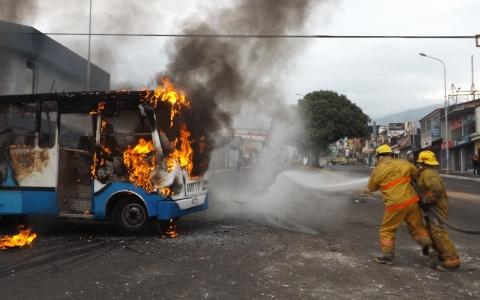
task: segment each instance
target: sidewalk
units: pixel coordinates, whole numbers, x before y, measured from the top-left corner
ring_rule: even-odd
[[[466,180],[480,181],[480,176],[478,177],[473,177],[472,173],[470,172],[467,173],[453,172],[446,173],[445,170],[439,170],[440,176],[443,177],[459,179]]]

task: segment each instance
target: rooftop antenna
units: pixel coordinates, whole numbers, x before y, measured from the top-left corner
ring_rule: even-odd
[[[471,100],[475,100],[475,93],[477,92],[474,84],[474,59],[472,54],[471,59],[472,76],[472,82],[471,89],[470,93],[471,91],[472,97],[473,99]]]

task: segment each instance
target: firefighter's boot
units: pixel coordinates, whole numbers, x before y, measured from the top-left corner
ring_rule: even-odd
[[[429,258],[429,262],[430,266],[432,269],[436,269],[439,265],[438,255],[437,253],[431,245],[428,245],[427,248],[427,254]]]
[[[390,265],[394,264],[395,255],[391,254],[384,254],[383,256],[377,257],[375,258],[375,262],[382,264],[385,264]]]
[[[446,261],[446,260],[439,264],[436,268],[438,270],[444,272],[454,271],[458,269],[459,269],[461,264],[459,259],[458,258],[454,260],[452,260]]]

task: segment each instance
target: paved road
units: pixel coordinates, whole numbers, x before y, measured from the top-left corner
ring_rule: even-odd
[[[461,256],[463,266],[458,272],[442,273],[429,269],[427,261],[402,225],[396,240],[398,258],[393,266],[379,265],[373,262],[374,256],[379,254],[378,231],[384,207],[378,194],[362,196],[360,188],[364,186],[372,169],[349,166],[334,166],[321,170],[312,170],[265,167],[211,173],[209,180],[212,206],[206,211],[180,219],[177,224],[178,237],[162,239],[156,231],[141,237],[119,236],[110,222],[85,222],[30,218],[25,221],[38,235],[31,248],[12,249],[0,252],[0,291],[3,299],[271,299],[480,299],[480,252],[478,235],[470,235],[449,231]],[[451,191],[451,221],[460,226],[479,229],[480,198],[478,188],[473,181],[445,178],[446,185]],[[0,230],[2,234],[11,233],[16,227],[2,223]]]

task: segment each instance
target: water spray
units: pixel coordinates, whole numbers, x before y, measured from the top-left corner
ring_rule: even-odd
[[[295,171],[285,171],[277,176],[277,180],[283,177],[287,178],[299,185],[304,187],[318,190],[331,191],[343,191],[347,189],[363,188],[367,185],[369,177],[362,178],[358,179],[352,179],[342,178],[341,181],[325,174],[317,174],[318,176],[313,175]]]

